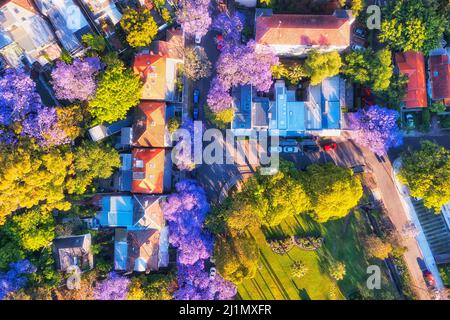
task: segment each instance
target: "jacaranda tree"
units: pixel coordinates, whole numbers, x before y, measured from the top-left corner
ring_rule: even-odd
[[[67,64],[61,61],[58,61],[55,68],[52,73],[52,82],[56,97],[63,100],[67,100],[71,102],[78,100],[84,101],[93,97],[97,86],[96,75],[102,68],[100,60],[97,56],[90,58],[86,58],[83,60],[79,59],[75,59],[72,64]]]
[[[178,3],[178,7],[176,11],[176,18],[177,22],[181,25],[185,33],[192,36],[198,35],[203,37],[208,32],[212,21],[210,14],[210,10],[211,0],[179,0]]]
[[[397,111],[377,106],[373,106],[367,109],[361,109],[357,112],[350,115],[349,118],[349,123],[351,130],[351,136],[357,143],[368,148],[376,154],[381,156],[386,154],[391,147],[396,147],[402,144],[403,140],[401,131],[398,127],[397,122],[399,115]]]
[[[126,300],[128,295],[130,283],[130,279],[125,276],[120,275],[114,272],[108,274],[106,279],[97,284],[94,290],[94,298],[97,300]]]
[[[230,15],[225,13],[220,13],[214,20],[212,25],[212,29],[217,31],[222,34],[226,42],[239,42],[241,39],[241,33],[243,29],[245,18],[242,14],[237,11]]]
[[[24,259],[10,264],[8,272],[0,273],[0,300],[2,300],[9,294],[18,291],[26,285],[28,281],[27,274],[30,274],[36,272],[36,268],[33,266],[29,260]]]

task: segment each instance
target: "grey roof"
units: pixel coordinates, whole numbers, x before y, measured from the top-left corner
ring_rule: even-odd
[[[53,240],[53,252],[57,266],[57,269],[64,271],[69,267],[73,265],[78,265],[82,269],[92,269],[93,265],[93,256],[90,250],[91,248],[91,234],[82,235],[63,237],[57,238]]]
[[[268,125],[268,113],[269,105],[270,103],[268,98],[264,99],[255,99],[255,100],[252,105],[252,118],[253,126],[262,127],[267,127]]]

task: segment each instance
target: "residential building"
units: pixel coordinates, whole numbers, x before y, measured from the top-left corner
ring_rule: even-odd
[[[93,255],[91,251],[91,234],[85,234],[83,235],[60,237],[53,240],[53,253],[57,266],[57,270],[61,271],[65,271],[72,266],[78,266],[82,271],[87,270],[91,270],[93,267]]]
[[[255,33],[255,37],[257,44],[270,46],[279,56],[304,56],[310,51],[314,49],[322,52],[337,51],[342,51],[350,46],[350,42],[351,26],[354,20],[350,11],[342,10],[336,10],[333,15],[309,15],[287,14],[273,14],[272,9],[256,9]]]
[[[161,206],[164,200],[163,196],[139,196],[135,195],[131,196],[112,195],[110,196],[103,196],[100,203],[101,209],[96,218],[100,226],[115,228],[114,245],[114,269],[119,271],[140,272],[145,272],[156,271],[161,267],[167,267],[169,260],[168,247],[169,249],[168,234],[168,228],[166,225]]]
[[[96,23],[100,26],[107,36],[113,34],[114,34],[114,26],[120,22],[122,15],[117,8],[115,2],[112,0],[81,0],[90,10]]]
[[[249,8],[253,8],[256,7],[257,3],[257,0],[236,0],[237,3],[241,5]]]
[[[342,125],[341,107],[346,106],[346,90],[345,81],[339,76],[334,76],[323,80],[321,84],[313,86],[305,86],[303,90],[289,90],[283,80],[276,81],[274,88],[274,97],[272,101],[265,97],[253,97],[254,92],[250,86],[242,86],[234,92],[234,106],[237,110],[231,128],[236,136],[249,135],[251,130],[267,130],[270,136],[293,137],[312,134],[322,136],[340,136]]]
[[[149,50],[144,50],[135,57],[133,68],[135,74],[139,75],[144,83],[141,100],[154,100],[172,102],[182,102],[182,90],[180,90],[181,72],[180,68],[183,64],[182,45],[182,36],[178,30],[172,31],[167,31],[167,41],[155,41]]]
[[[169,106],[164,102],[141,101],[136,110],[134,123],[132,129],[132,145],[136,147],[143,147],[162,148],[171,146],[171,136],[167,128],[167,123],[170,118],[174,116],[174,106]]]
[[[82,13],[79,7],[75,4],[74,0],[34,0],[39,11],[48,18],[52,25],[58,38],[65,49],[71,54],[75,56],[81,55],[83,52],[82,37],[84,34],[93,33],[86,19]]]
[[[132,151],[132,193],[145,194],[162,194],[170,191],[171,185],[171,169],[172,165],[171,156],[171,152],[161,148],[134,148]]]
[[[445,106],[450,107],[450,79],[449,48],[445,49],[435,50],[430,52],[429,63],[429,68],[430,72],[429,76],[431,88],[431,96],[433,101],[439,102],[443,102]]]
[[[31,0],[0,0],[0,53],[9,66],[16,68],[22,66],[25,61],[31,63],[38,62],[42,65],[48,64],[46,63],[57,58],[61,55],[61,50],[49,25],[37,11]]]
[[[401,52],[395,54],[395,61],[400,73],[408,77],[408,81],[406,94],[403,100],[404,105],[403,107],[407,109],[417,109],[428,107],[427,98],[425,74],[425,68],[424,57],[422,53],[411,51]]]

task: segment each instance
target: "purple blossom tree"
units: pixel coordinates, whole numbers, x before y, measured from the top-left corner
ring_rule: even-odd
[[[16,122],[20,122],[25,118],[27,114],[42,107],[41,99],[39,95],[36,91],[36,87],[35,83],[23,70],[7,69],[4,74],[0,79],[0,125],[8,126]]]
[[[38,144],[43,147],[49,147],[68,143],[71,141],[63,129],[58,126],[58,116],[55,108],[42,107],[35,112],[27,116],[23,123],[22,135],[35,138]]]
[[[110,272],[105,280],[96,285],[94,289],[94,298],[97,300],[126,300],[128,295],[130,283],[130,279],[115,272]]]
[[[210,14],[210,10],[211,0],[180,0],[178,8],[176,11],[176,18],[177,22],[181,25],[185,33],[192,36],[198,35],[202,37],[208,32],[212,21]]]
[[[27,284],[28,279],[26,275],[36,272],[37,269],[33,266],[29,260],[24,259],[10,264],[8,271],[4,273],[0,273],[0,300],[2,300],[10,293],[17,291],[22,288]]]
[[[94,57],[82,59],[75,59],[71,65],[61,61],[57,62],[55,70],[53,70],[52,75],[53,80],[52,84],[57,98],[70,101],[80,100],[83,101],[87,100],[93,97],[97,86],[96,75],[102,68],[99,58]]]
[[[208,233],[203,231],[203,223],[209,210],[209,206],[205,192],[194,180],[182,180],[176,184],[176,193],[171,194],[167,199],[167,202],[163,205],[164,216],[168,223],[170,232],[169,241],[173,246],[178,248],[178,260],[180,264],[186,264],[191,265],[201,259],[209,259],[213,248],[213,241],[212,236]]]
[[[178,281],[179,289],[174,294],[174,298],[178,300],[230,300],[237,294],[236,286],[232,283],[223,279],[220,275],[216,274],[214,277],[210,277],[210,274],[205,270],[204,261],[201,260],[192,265],[178,265]]]
[[[397,111],[377,106],[371,106],[368,110],[360,109],[359,111],[348,116],[352,139],[356,140],[356,143],[369,148],[373,152],[380,156],[385,155],[390,148],[400,146],[403,142],[402,134],[397,125],[397,119],[399,118],[399,114]]]
[[[232,99],[229,93],[232,87],[249,84],[253,86],[256,91],[267,92],[273,84],[271,70],[272,66],[278,64],[278,59],[274,52],[269,47],[263,46],[256,46],[256,42],[252,40],[245,45],[235,45],[233,44],[225,46],[216,65],[217,76],[212,82],[210,90],[208,94],[208,104],[213,112],[219,112],[230,108]]]
[[[236,11],[231,15],[224,13],[220,13],[214,20],[212,25],[212,29],[217,31],[222,34],[226,42],[239,42],[241,39],[241,35],[243,27],[245,21],[245,17],[240,13]]]

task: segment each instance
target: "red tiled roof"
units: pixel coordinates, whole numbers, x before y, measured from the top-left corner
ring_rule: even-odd
[[[432,96],[433,100],[439,100],[443,99],[449,102],[450,96],[450,69],[449,58],[447,54],[441,54],[443,55],[430,56],[430,76],[432,87]]]
[[[396,53],[395,58],[396,62],[401,74],[408,76],[407,93],[403,100],[406,108],[423,108],[427,107],[427,97],[426,88],[425,71],[424,56],[420,53],[412,51],[401,53]]]
[[[10,2],[22,7],[30,11],[35,12],[36,12],[35,8],[31,0],[0,0],[0,7],[2,7]]]
[[[351,22],[349,18],[341,18],[334,15],[304,15],[282,14],[275,14],[271,16],[261,16],[256,18],[256,40],[258,44],[277,45],[305,45],[303,46],[318,45],[350,46],[350,32]]]
[[[140,54],[135,57],[133,68],[135,74],[139,75],[144,84],[142,92],[141,99],[148,100],[165,100],[166,94],[166,57],[162,55],[148,54]]]
[[[155,194],[160,194],[164,193],[165,189],[164,181],[166,152],[165,149],[136,148],[132,150],[132,172],[133,176],[132,181],[132,193]]]
[[[133,145],[140,147],[166,147],[166,102],[154,102],[142,101],[139,105],[136,113],[135,122],[133,125]]]

